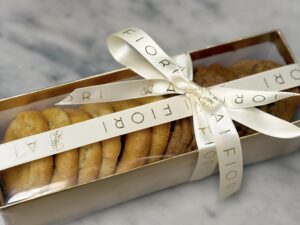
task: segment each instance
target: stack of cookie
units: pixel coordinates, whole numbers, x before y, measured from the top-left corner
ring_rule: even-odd
[[[8,199],[18,194],[14,199],[19,199],[23,196],[30,196],[29,192],[36,194],[40,194],[44,192],[52,191],[79,184],[85,183],[96,179],[127,171],[140,166],[158,161],[163,157],[169,157],[183,153],[190,150],[193,136],[190,120],[187,118],[174,122],[174,126],[170,123],[163,124],[150,128],[127,134],[121,137],[116,137],[97,143],[92,144],[18,166],[2,172],[2,181],[6,198]],[[162,99],[164,97],[151,97],[142,99],[117,102],[82,105],[77,109],[50,107],[41,111],[28,111],[19,113],[16,118],[12,121],[5,134],[4,142],[7,142],[83,121],[96,117],[127,109]]]
[[[154,127],[138,131],[85,146],[18,166],[4,171],[1,176],[6,199],[7,201],[16,194],[21,195],[33,190],[38,194],[88,182],[100,178],[123,172],[151,163],[196,149],[196,145],[190,118],[186,118],[170,123],[162,124]],[[4,142],[7,142],[90,119],[155,101],[160,100],[164,97],[149,97],[140,99],[109,103],[104,103],[83,105],[76,109],[65,109],[54,107],[48,108],[41,111],[28,111],[20,113],[11,123],[6,132]],[[203,86],[210,86],[248,75],[274,68],[280,65],[274,62],[261,60],[244,60],[226,68],[221,65],[216,64],[195,69],[194,81]],[[283,119],[290,120],[297,107],[297,99],[291,98],[261,108],[262,109]],[[254,132],[237,123],[237,128],[241,137]],[[291,91],[298,91],[297,88]]]

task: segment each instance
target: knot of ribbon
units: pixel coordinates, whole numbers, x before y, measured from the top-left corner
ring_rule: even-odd
[[[144,32],[137,28],[129,28],[120,32],[113,34],[108,37],[108,48],[115,59],[135,72],[145,79],[125,81],[77,89],[58,104],[64,105],[94,103],[98,102],[115,101],[159,95],[177,94],[184,95],[190,101],[192,108],[194,132],[199,153],[198,161],[201,161],[201,150],[215,145],[217,159],[209,163],[209,171],[214,170],[218,163],[219,166],[220,180],[220,185],[219,189],[221,198],[225,198],[236,192],[240,188],[242,180],[243,162],[241,143],[236,129],[234,125],[233,120],[264,134],[281,138],[292,138],[300,136],[300,132],[299,128],[292,124],[264,112],[254,107],[268,104],[289,97],[299,95],[295,93],[271,91],[262,91],[239,89],[218,85],[206,88],[199,85],[193,82],[193,68],[192,61],[189,54],[182,54],[171,58]],[[88,91],[90,96],[97,95],[100,86],[102,90],[109,90],[110,95],[103,96],[99,99],[88,98],[89,102],[81,100],[82,93]],[[200,176],[196,169],[189,180],[196,180]]]

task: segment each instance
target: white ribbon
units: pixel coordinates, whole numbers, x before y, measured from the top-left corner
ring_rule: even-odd
[[[275,137],[288,138],[300,136],[300,129],[294,125],[263,112],[253,107],[267,104],[299,94],[286,92],[246,90],[232,88],[232,82],[208,88],[202,87],[192,81],[193,72],[191,60],[187,54],[178,56],[172,59],[144,32],[137,28],[129,28],[108,37],[108,48],[115,59],[135,72],[146,80],[126,81],[96,86],[77,89],[58,104],[62,105],[83,104],[99,102],[114,101],[159,95],[176,94],[187,95],[193,110],[194,131],[199,151],[199,162],[204,160],[201,150],[215,142],[220,174],[220,197],[225,198],[236,192],[241,186],[243,166],[240,139],[232,121],[232,119],[262,133]],[[299,67],[295,68],[291,77],[298,80]],[[210,164],[210,171],[216,166],[217,160]],[[196,179],[194,173],[190,180]]]

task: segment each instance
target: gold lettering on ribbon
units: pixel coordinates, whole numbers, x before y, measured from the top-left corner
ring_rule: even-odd
[[[167,107],[163,108],[163,110],[167,110],[169,112],[163,116],[168,116],[172,115],[172,112],[169,104],[167,104]]]
[[[170,82],[166,92],[171,92],[176,93],[174,85],[171,83]]]
[[[26,144],[29,149],[33,152],[35,151],[36,145],[36,140],[32,140],[34,141],[27,142]]]
[[[83,102],[85,100],[90,100],[91,93],[89,92],[83,92],[82,94],[82,98]]]
[[[123,118],[122,120],[121,116],[119,119],[113,119],[115,120],[115,124],[116,128],[120,129],[124,128]]]
[[[285,82],[281,74],[275,75],[277,74],[274,74],[275,82],[278,84],[284,84]]]
[[[132,114],[131,118],[132,122],[137,123],[135,124],[139,124],[143,122],[144,122],[144,116],[143,114],[139,112],[136,112]]]
[[[149,84],[149,85],[143,88],[142,87],[141,95],[148,95],[153,93],[153,84]]]
[[[61,130],[56,130],[50,134],[50,138],[51,146],[53,151],[59,151],[63,149],[64,148],[64,144],[62,143],[63,131]]]
[[[255,95],[254,97],[253,95],[252,101],[256,103],[259,103],[265,101],[266,97],[262,95]]]
[[[300,80],[300,70],[298,69],[294,69],[290,71],[290,75],[292,79],[293,78],[295,80]]]
[[[211,114],[214,115],[216,122],[217,122],[221,121],[224,117],[224,115],[218,114]]]
[[[243,102],[243,95],[238,96],[240,95],[236,95],[235,103],[238,104],[242,104]]]
[[[201,130],[202,134],[205,135],[206,134],[206,130],[210,132],[208,133],[211,133],[211,131],[210,127],[200,127],[199,130]]]

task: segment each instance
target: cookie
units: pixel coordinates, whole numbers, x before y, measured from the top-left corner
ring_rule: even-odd
[[[193,127],[190,118],[186,118],[182,119],[182,132],[183,134],[181,140],[181,149],[180,153],[182,154],[189,151],[189,147],[192,143],[193,139]]]
[[[54,164],[53,175],[51,180],[52,188],[56,189],[57,188],[61,188],[71,186],[77,183],[78,165],[78,150],[76,149],[71,150],[54,155]],[[67,114],[63,109],[55,107],[51,107],[46,109],[42,111],[42,113],[48,122],[50,130],[60,128],[71,124],[71,121]]]
[[[273,61],[265,60],[247,59],[236,62],[229,67],[229,68],[236,76],[236,78],[245,77],[243,76],[251,75],[257,73],[262,72],[279,67],[281,65]]]
[[[169,141],[165,155],[166,157],[170,157],[178,155],[184,153],[188,151],[188,147],[192,142],[193,139],[193,135],[191,123],[189,118],[183,118],[185,119],[178,120],[173,123],[172,129]]]
[[[94,180],[98,178],[101,162],[101,155],[102,157],[101,148],[101,144],[99,143],[93,143],[79,148],[79,165],[78,180],[78,184],[80,184],[88,182]],[[70,119],[72,124],[82,122],[88,120],[92,118],[88,113],[82,110],[78,109],[64,109],[64,110],[68,115]]]
[[[195,82],[201,86],[205,87],[209,87],[215,85],[223,83],[234,78],[234,73],[230,70],[218,64],[212,64],[211,66],[205,67],[202,66],[196,69],[194,73],[194,82]]]
[[[187,151],[185,152],[189,152],[197,149],[198,148],[197,145],[196,141],[195,136],[194,136],[192,141],[187,148]]]
[[[116,137],[105,140],[104,139],[101,143],[102,147],[102,161],[99,173],[100,178],[108,176],[114,174],[117,164],[118,158],[120,154],[121,150],[121,137]],[[102,116],[113,113],[114,111],[112,107],[109,103],[99,103],[97,104],[91,104],[83,105],[82,104],[81,109],[87,112],[92,116],[95,117]]]
[[[18,193],[27,191],[32,189],[41,188],[49,184],[51,180],[52,174],[53,164],[53,160],[52,156],[37,160],[11,168],[7,170],[3,171],[2,176],[4,187],[7,197],[11,197]],[[12,121],[7,130],[5,135],[4,142],[8,142],[47,131],[50,129],[46,120],[40,112],[34,111],[26,111],[18,114],[16,118]],[[34,144],[30,146],[31,150],[34,150]]]
[[[124,172],[137,167],[145,165],[150,152],[151,146],[151,138],[152,140],[151,127],[146,129],[140,130],[135,132],[129,133],[125,135],[124,146],[120,159],[117,166],[116,173]],[[114,102],[112,104],[114,111],[119,111],[135,107],[139,105],[135,100],[130,100],[126,101]]]
[[[170,134],[171,127],[171,123],[167,123],[152,127],[152,139],[148,163],[159,161],[164,154],[166,150],[166,146],[167,147]],[[138,103],[145,104],[157,101],[164,99],[164,97],[160,96],[156,96],[154,97],[150,97],[137,99]]]

